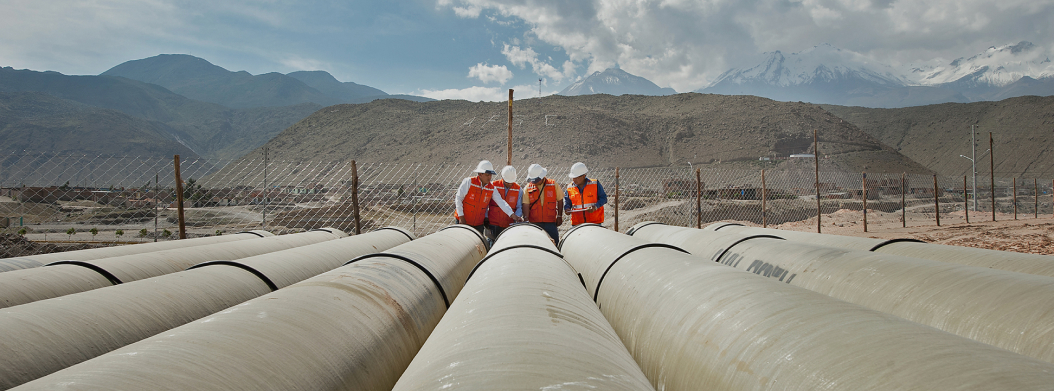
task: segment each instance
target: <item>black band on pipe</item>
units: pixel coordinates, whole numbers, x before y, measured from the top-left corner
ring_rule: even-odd
[[[642,223],[642,225],[631,227],[631,229],[626,232],[626,234],[631,236],[640,229],[645,227],[647,226],[659,224],[665,225],[664,223],[658,222],[648,222],[646,223]]]
[[[242,231],[235,234],[240,234],[245,233],[255,235],[260,237],[262,238],[267,236],[265,236],[259,233],[251,231]]]
[[[426,268],[415,261],[407,257],[401,255],[385,253],[374,253],[357,257],[343,264],[342,266],[346,266],[353,263],[369,258],[384,257],[393,258],[405,261],[416,267],[425,273],[432,281],[439,291],[447,308],[449,308],[450,304],[449,300],[445,291],[438,279]]]
[[[319,231],[328,233],[333,234],[333,233],[331,230],[323,228],[315,228],[317,229],[312,229],[307,232],[314,232]]]
[[[562,251],[562,247],[567,237],[573,232],[578,229],[585,227],[589,227],[593,226],[598,227],[602,227],[602,225],[594,223],[585,223],[574,226],[563,234],[560,239],[558,249]]]
[[[735,223],[726,223],[724,224],[719,226],[713,229],[713,231],[717,231],[723,228],[731,226],[743,226],[743,224]]]
[[[374,229],[376,230],[370,232],[375,232],[385,230],[391,230],[396,231],[403,234],[404,235],[411,241],[415,240],[415,238],[410,234],[404,230],[399,228],[393,227],[381,227],[383,228]]]
[[[508,250],[522,248],[529,248],[534,249],[541,250],[561,258],[562,260],[563,255],[553,250],[536,245],[526,244],[521,245],[517,245],[500,249],[492,253],[490,253],[477,263],[470,272],[466,281],[470,280],[472,276],[481,265],[489,259],[494,256]]]
[[[519,223],[513,223],[508,227],[504,229],[495,237],[494,242],[496,243],[501,236],[510,229],[515,227],[524,226],[530,226],[538,229],[545,232],[541,227],[532,223],[528,222],[521,222]]]
[[[194,265],[185,270],[189,270],[212,265],[224,265],[233,266],[247,271],[258,277],[260,279],[273,291],[277,291],[279,289],[267,276],[255,269],[244,264],[232,261],[220,260],[216,260],[214,261],[210,261]]]
[[[772,235],[754,235],[745,237],[740,239],[734,243],[723,249],[721,253],[717,256],[712,259],[715,262],[719,262],[722,257],[732,248],[741,243],[751,239],[760,238],[771,238],[781,240],[786,240],[784,238]]]
[[[612,267],[620,260],[627,255],[641,249],[650,248],[666,248],[676,250],[690,255],[690,253],[678,247],[672,245],[661,243],[646,243],[648,244],[639,245],[630,249],[619,256],[613,261],[609,265],[605,270],[599,279],[593,296],[594,302],[596,302],[601,285],[604,279]]]
[[[471,231],[476,234],[476,235],[487,250],[490,248],[484,236],[478,231],[470,226],[462,224],[458,224],[452,225],[439,230],[440,231],[449,229],[456,228],[466,229]]]
[[[44,265],[45,266],[61,265],[65,264],[79,266],[87,268],[92,270],[100,274],[106,278],[114,285],[118,285],[122,283],[118,278],[109,272],[102,268],[96,265],[85,262],[72,260],[67,260],[65,261],[60,261],[54,262]]]
[[[868,251],[873,252],[880,248],[890,244],[902,242],[924,243],[928,243],[921,240],[909,238],[897,238],[899,239],[894,239],[883,242],[875,246]]]

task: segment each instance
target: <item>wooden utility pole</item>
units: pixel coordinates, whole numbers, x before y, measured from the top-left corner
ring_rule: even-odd
[[[990,132],[990,146],[989,150],[990,162],[990,168],[991,198],[992,222],[996,221],[996,197],[994,177],[994,158],[993,139],[992,132]]]
[[[177,199],[177,209],[179,232],[179,239],[186,239],[184,212],[183,182],[181,178],[180,165],[180,156],[175,154],[174,159],[175,176]]]
[[[814,128],[814,151],[815,173],[815,187],[816,193],[817,215],[817,233],[821,233],[821,210],[820,191],[820,187],[818,171],[819,164],[818,163],[818,130]]]
[[[1035,215],[1034,217],[1038,219],[1038,178],[1034,178],[1034,198],[1035,204],[1034,209]]]
[[[863,228],[864,232],[868,232],[867,219],[867,186],[866,171],[862,175],[862,199],[863,221]]]
[[[358,195],[359,177],[358,179],[356,160],[351,160],[352,172],[352,196],[353,212],[355,227],[355,234],[357,235],[361,234],[361,227],[360,212],[358,200]]]
[[[767,207],[766,203],[767,197],[767,190],[765,174],[765,169],[762,169],[761,173],[762,191],[762,218],[763,228],[767,228]]]
[[[936,225],[940,227],[940,217],[938,187],[937,176],[935,173],[933,176],[933,187],[935,206],[935,213]]]
[[[1018,210],[1017,191],[1016,178],[1017,177],[1013,178],[1013,185],[1012,189],[1013,193],[1012,198],[1013,202],[1014,220],[1017,220]]]
[[[508,128],[507,165],[511,165],[512,147],[512,137],[513,115],[513,98],[514,90],[509,88],[509,99],[508,122]]]

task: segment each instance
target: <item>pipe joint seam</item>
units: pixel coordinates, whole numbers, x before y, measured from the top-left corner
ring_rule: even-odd
[[[255,235],[262,238],[267,237],[259,233],[251,231],[241,231],[243,232],[238,232],[235,234],[243,234],[243,233]]]
[[[563,255],[558,252],[537,245],[525,244],[517,245],[500,249],[487,255],[474,266],[466,279],[466,282],[471,279],[476,270],[485,262],[494,256],[508,250],[526,248],[540,250],[551,254],[563,259]],[[571,270],[574,270],[573,266]]]
[[[711,260],[715,262],[720,262],[721,258],[732,248],[739,244],[752,239],[761,238],[771,238],[781,240],[787,240],[784,238],[773,235],[766,235],[754,235],[745,237],[738,240],[732,244],[723,249],[719,254]]]
[[[523,221],[525,222],[513,223],[504,229],[494,238],[495,244],[501,236],[506,232],[513,228],[521,226],[530,226],[540,230],[544,232],[544,230],[539,226],[529,222]]]
[[[875,246],[868,250],[869,251],[874,252],[880,248],[890,244],[903,242],[920,243],[928,243],[921,240],[909,238],[897,238],[899,239],[894,239],[883,242]]]
[[[405,236],[411,241],[415,240],[415,238],[409,233],[402,229],[394,227],[381,227],[370,232],[374,232],[386,230],[391,230],[396,231],[403,234]]]
[[[440,231],[456,228],[466,229],[474,232],[484,246],[485,249],[489,250],[490,247],[485,237],[478,231],[470,226],[461,224],[457,224],[455,225],[451,225],[439,230]]]
[[[216,260],[193,265],[185,270],[189,270],[212,265],[222,265],[233,266],[248,271],[263,281],[271,290],[273,292],[279,289],[267,276],[255,269],[247,265],[233,261],[221,260]]]
[[[662,243],[646,243],[648,244],[639,245],[632,248],[620,255],[611,262],[601,275],[597,282],[597,285],[593,297],[594,302],[597,302],[598,294],[603,281],[606,276],[613,266],[620,260],[626,256],[636,251],[647,248],[666,248],[675,250],[691,255],[690,253],[676,246]]]
[[[62,261],[52,262],[43,266],[64,265],[62,264],[74,265],[84,267],[92,270],[98,273],[108,279],[113,285],[118,285],[123,283],[115,276],[111,273],[104,269],[96,265],[89,263],[81,261],[69,260]]]
[[[385,253],[374,253],[357,257],[343,264],[342,267],[365,259],[381,257],[395,258],[406,262],[416,267],[426,274],[438,289],[444,301],[446,308],[450,308],[450,302],[444,288],[437,278],[426,268],[417,262],[407,257],[401,255]]]
[[[733,226],[744,226],[743,224],[735,223],[726,223],[714,228],[713,231],[718,231],[723,228]]]
[[[560,239],[558,249],[562,251],[562,247],[565,242],[566,238],[571,235],[575,231],[584,227],[599,227],[603,228],[601,224],[591,223],[585,223],[574,226],[563,234]]]
[[[635,226],[633,227],[626,232],[626,234],[631,236],[640,229],[651,225],[655,225],[659,224],[662,225],[667,225],[665,224],[660,222],[654,221],[655,222],[650,222],[642,224],[643,225]]]

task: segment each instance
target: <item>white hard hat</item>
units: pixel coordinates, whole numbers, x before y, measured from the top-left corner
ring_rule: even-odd
[[[589,171],[584,163],[580,162],[575,162],[572,166],[570,170],[569,177],[574,178],[584,175]]]
[[[492,163],[487,160],[483,160],[478,163],[477,168],[472,172],[479,173],[483,173],[496,174],[493,167]]]
[[[538,164],[532,164],[528,169],[528,180],[532,180],[538,178],[542,178],[546,176],[547,170]]]
[[[515,167],[511,166],[505,166],[502,171],[501,174],[502,179],[506,182],[515,182],[517,177],[517,171]]]

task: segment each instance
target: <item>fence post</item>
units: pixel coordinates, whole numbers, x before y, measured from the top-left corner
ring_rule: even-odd
[[[414,171],[414,188],[411,194],[412,200],[413,222],[413,231],[415,236],[418,235],[416,228],[416,218],[417,214],[416,201],[416,196],[419,190],[418,185],[418,169],[421,163],[416,163]]]
[[[994,158],[993,139],[992,132],[990,132],[990,149],[989,147],[990,164],[991,196],[992,217],[992,221],[995,222],[996,220],[996,197],[994,177]]]
[[[765,169],[762,169],[761,173],[762,191],[762,218],[763,228],[767,228],[767,190],[765,173]]]
[[[183,190],[180,168],[180,156],[175,154],[174,159],[175,176],[177,199],[177,208],[179,231],[179,239],[186,239],[184,212],[184,208],[183,201],[184,203]]]
[[[967,191],[967,178],[964,174],[963,180],[964,200],[964,211],[966,223],[969,224],[969,194]],[[972,196],[976,197],[976,193]]]
[[[933,184],[935,207],[935,213],[936,225],[940,227],[940,220],[939,201],[937,177],[936,173],[933,176]]]
[[[620,168],[616,166],[615,179],[615,192],[614,203],[615,207],[614,214],[614,229],[617,233],[619,230],[619,207],[620,185]]]
[[[155,196],[154,194],[155,202],[155,210],[154,233],[154,242],[158,242],[158,228],[159,206],[159,198],[160,194],[159,183],[159,173],[155,171]]]
[[[1034,210],[1035,215],[1034,218],[1038,219],[1038,178],[1034,178],[1034,199],[1035,203]]]
[[[268,148],[264,147],[264,162],[263,183],[264,205],[262,212],[262,220],[261,224],[263,228],[266,228],[266,210],[269,205],[269,192],[267,183],[268,165]]]
[[[906,228],[906,186],[906,173],[902,173],[901,199],[902,213],[902,227]]]
[[[817,215],[817,233],[821,233],[821,211],[820,188],[818,170],[819,165],[818,162],[818,130],[814,128],[814,151],[815,173],[815,189],[816,193]]]
[[[866,171],[862,175],[862,200],[863,222],[863,231],[868,233],[867,220],[867,186]]]
[[[1012,188],[1013,192],[1012,201],[1013,199],[1014,220],[1017,220],[1018,211],[1017,190],[1016,182],[1016,178],[1017,177],[1013,178],[1013,186]]]
[[[352,170],[352,193],[353,213],[355,225],[355,235],[361,234],[361,227],[360,212],[358,200],[358,190],[359,182],[358,178],[356,160],[351,160]]]

